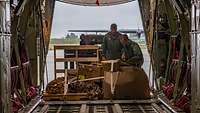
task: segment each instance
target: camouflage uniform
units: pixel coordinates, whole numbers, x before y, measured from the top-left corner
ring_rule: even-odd
[[[125,54],[126,58],[125,62],[124,63],[124,64],[131,65],[139,67],[141,67],[144,61],[143,55],[139,46],[136,42],[129,40],[127,45],[124,45],[122,50],[122,54]]]
[[[103,40],[102,48],[103,50],[103,56],[108,60],[120,59],[121,57],[121,50],[123,46],[122,45],[120,42],[119,37],[120,39],[121,34],[118,32],[117,32],[114,34],[113,34],[110,32],[106,34]]]

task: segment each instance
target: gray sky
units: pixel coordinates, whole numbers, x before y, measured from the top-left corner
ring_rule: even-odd
[[[128,3],[119,5],[111,6],[97,7],[79,6],[67,4],[59,2],[56,2],[55,10],[54,14],[52,30],[51,37],[54,38],[59,38],[64,36],[68,33],[67,31],[71,29],[79,29],[83,30],[88,29],[90,30],[95,29],[109,29],[109,27],[111,23],[115,23],[117,24],[119,29],[133,29],[142,28],[141,15],[140,17],[138,2],[134,1]]]

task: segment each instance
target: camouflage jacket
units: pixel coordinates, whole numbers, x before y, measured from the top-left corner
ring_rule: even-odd
[[[138,66],[136,67],[141,67],[144,61],[143,55],[141,50],[139,46],[136,42],[129,40],[128,44],[124,46],[123,46],[122,50],[122,54],[124,53],[126,55],[126,59],[125,63],[131,65]]]
[[[103,56],[108,60],[120,59],[121,57],[121,50],[123,46],[122,45],[120,42],[119,37],[120,39],[121,34],[118,32],[115,34],[111,34],[110,32],[106,34],[103,40],[102,48],[103,50]]]

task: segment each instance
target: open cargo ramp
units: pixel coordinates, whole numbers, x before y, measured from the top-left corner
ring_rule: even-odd
[[[158,99],[138,100],[93,100],[85,101],[87,100],[81,101],[44,101],[39,99],[36,103],[37,104],[32,104],[32,108],[30,104],[30,107],[26,109],[25,109],[19,113],[185,113],[179,109],[173,107],[164,99],[158,98]]]

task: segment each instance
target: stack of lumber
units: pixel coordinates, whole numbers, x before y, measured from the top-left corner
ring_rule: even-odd
[[[60,77],[54,80],[49,83],[48,84],[46,88],[46,93],[51,94],[63,94],[64,92],[64,77]]]
[[[103,97],[103,85],[102,87],[103,81],[101,80],[92,80],[92,81],[76,82],[69,85],[69,93],[87,93],[89,99],[102,99]]]
[[[86,93],[89,99],[99,99],[103,98],[103,90],[102,86],[103,82],[102,80],[93,80],[91,81],[85,81],[79,82],[79,81],[71,83],[70,85],[69,83],[68,89],[68,93]],[[64,77],[60,77],[52,81],[47,85],[46,92],[48,94],[63,94],[64,92]]]
[[[79,67],[78,74],[81,75],[85,76],[86,79],[89,78],[99,77],[104,75],[104,73],[103,66],[100,64],[83,64],[79,65]]]
[[[106,71],[110,71],[111,69],[111,64],[106,64],[95,63],[91,64],[80,64],[79,66],[78,75],[84,75],[86,79],[88,78],[92,78],[97,77],[104,76],[104,72]],[[115,63],[114,66],[114,71],[119,71],[120,69],[120,65],[119,63]]]
[[[79,64],[78,75],[68,75],[68,79],[69,81],[76,76],[76,79],[75,79],[69,83],[67,91],[67,93],[73,94],[77,93],[78,94],[83,93],[88,95],[86,96],[90,99],[102,99],[104,95],[103,86],[103,81],[102,77],[104,77],[104,71],[110,71],[110,64],[104,64],[96,63],[94,64]],[[46,94],[64,94],[64,77],[60,77],[52,81],[47,85],[46,90]],[[119,64],[115,64],[114,67],[114,71],[120,70],[118,69],[120,68]],[[81,80],[77,80],[78,77]],[[93,79],[93,78],[97,78],[98,79]]]

